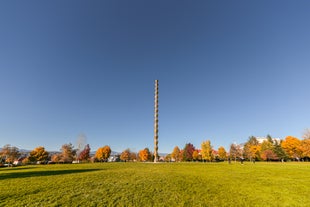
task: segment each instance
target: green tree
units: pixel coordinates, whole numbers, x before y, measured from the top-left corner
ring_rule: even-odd
[[[202,159],[210,162],[211,161],[213,160],[212,152],[212,148],[210,140],[208,140],[203,142],[202,141],[201,147],[201,151]]]
[[[274,148],[273,150],[275,154],[276,154],[279,159],[284,160],[288,157],[287,156],[285,152],[281,146],[281,145],[282,144],[277,141],[275,141],[274,144]]]

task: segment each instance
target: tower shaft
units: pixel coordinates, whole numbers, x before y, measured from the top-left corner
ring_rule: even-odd
[[[155,103],[154,112],[154,162],[157,162],[158,160],[158,93],[159,95],[158,86],[158,80],[155,80],[155,98],[154,105]]]

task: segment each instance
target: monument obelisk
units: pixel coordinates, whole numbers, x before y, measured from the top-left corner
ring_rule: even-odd
[[[158,160],[158,92],[159,94],[158,87],[158,80],[155,80],[155,99],[154,104],[155,102],[154,113],[155,111],[154,118],[154,162],[155,164]]]

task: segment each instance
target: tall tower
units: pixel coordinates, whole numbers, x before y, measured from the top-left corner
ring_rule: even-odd
[[[154,162],[155,164],[158,160],[158,92],[159,94],[158,87],[158,80],[155,80],[155,102],[154,113],[155,111],[154,118]]]

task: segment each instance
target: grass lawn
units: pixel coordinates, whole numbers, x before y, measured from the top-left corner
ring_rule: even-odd
[[[310,163],[246,163],[242,165],[238,163],[156,163],[98,163],[94,164],[80,164],[46,165],[29,166],[0,169],[0,206],[230,206],[304,206],[310,206]]]

